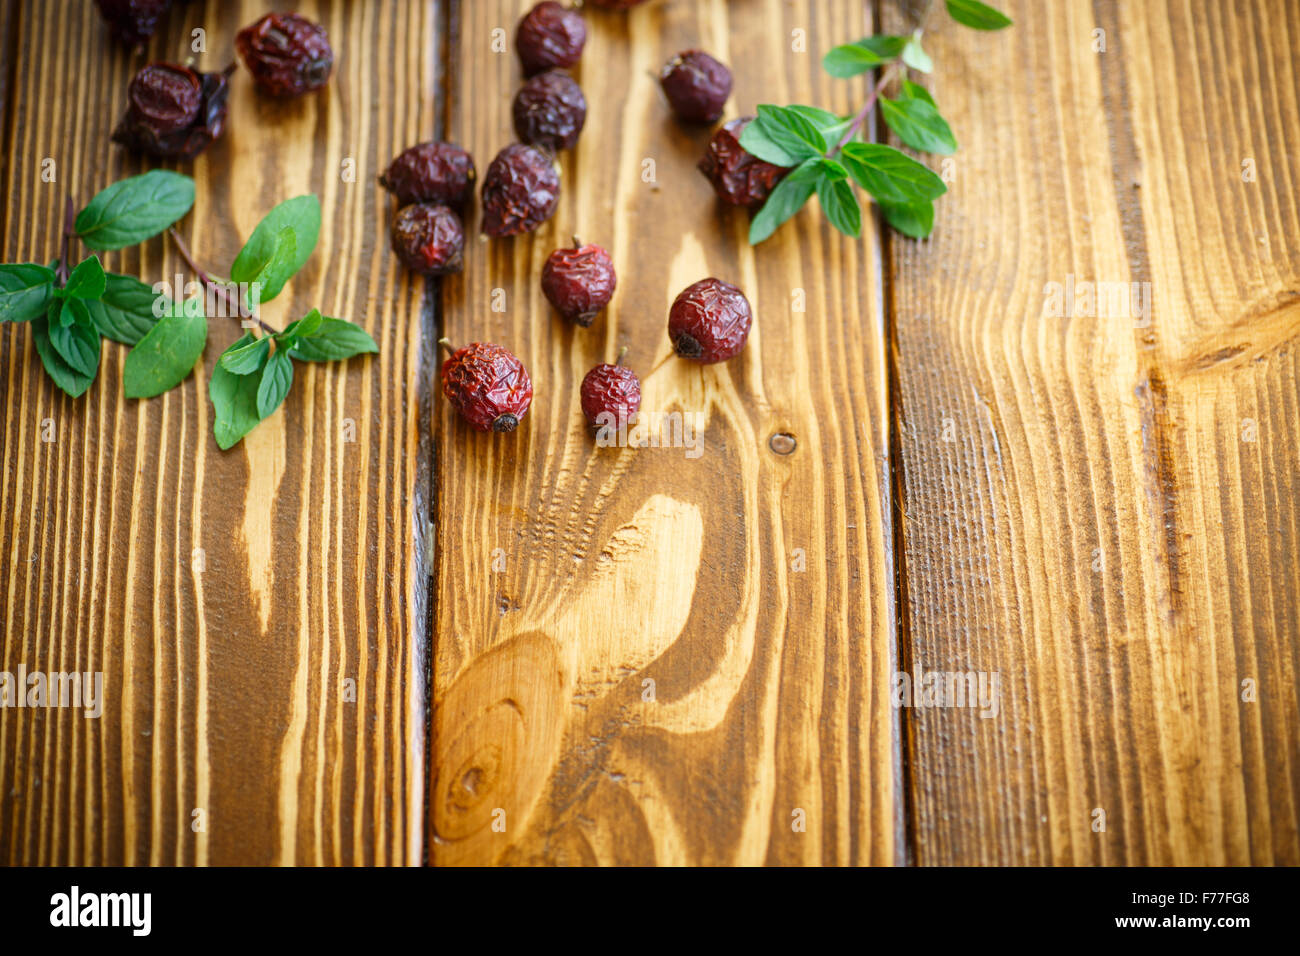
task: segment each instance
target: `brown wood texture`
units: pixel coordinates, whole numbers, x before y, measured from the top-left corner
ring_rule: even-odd
[[[747,246],[747,216],[722,210],[695,166],[710,130],[682,128],[662,103],[653,74],[678,50],[700,45],[733,65],[737,79],[730,116],[764,102],[815,102],[848,112],[853,91],[820,71],[820,50],[871,29],[857,1],[651,3],[623,14],[587,9],[590,37],[577,71],[591,105],[581,142],[564,158],[559,212],[534,237],[475,246],[463,274],[444,285],[444,330],[453,342],[492,340],[516,350],[533,373],[537,397],[519,432],[497,441],[468,431],[443,404],[436,409],[438,509],[434,697],[429,827],[433,863],[893,863],[900,848],[897,755],[888,690],[895,646],[883,336],[877,240],[847,241],[811,207],[761,250]],[[528,0],[460,5],[448,130],[486,165],[512,138],[510,102],[521,76],[512,45],[493,53],[494,29],[511,33]],[[584,372],[622,347],[644,380],[643,413],[679,411],[703,416],[701,453],[689,458],[683,448],[595,448],[576,398]],[[667,311],[677,291],[710,274],[738,283],[755,305],[755,328],[741,358],[709,368],[668,360]],[[618,293],[590,331],[568,328],[543,299],[536,277],[547,254],[574,234],[609,247],[620,271]],[[793,435],[795,451],[781,455],[769,439]]]
[[[0,711],[0,861],[12,864],[419,863],[423,839],[425,559],[422,550],[429,468],[421,456],[420,408],[428,378],[422,326],[434,318],[422,284],[397,267],[387,249],[389,202],[374,178],[400,146],[435,133],[437,21],[433,2],[301,2],[296,7],[345,41],[328,90],[292,103],[262,101],[242,69],[233,79],[229,132],[200,160],[179,167],[197,180],[197,202],[180,227],[199,261],[221,275],[260,217],[283,198],[314,191],[322,200],[324,223],[314,257],[263,316],[279,327],[314,306],[367,327],[381,347],[378,356],[299,369],[287,404],[231,452],[213,443],[207,385],[217,356],[240,333],[235,321],[212,319],[204,361],[188,381],[162,398],[127,402],[121,385],[125,347],[106,343],[98,379],[85,396],[71,401],[46,380],[25,326],[0,330],[0,391],[4,396],[0,611],[3,670],[103,671],[105,704],[98,720],[69,709]],[[92,3],[27,1],[4,12],[17,55],[7,63],[3,261],[55,259],[64,197],[83,203],[110,182],[149,167],[108,142],[132,75],[146,60],[111,43]],[[207,2],[178,6],[147,47],[147,59],[185,59],[196,27],[207,31],[201,67],[219,69],[233,58],[233,32],[266,11],[262,2]],[[158,239],[105,257],[106,267],[152,281],[186,271],[170,244]],[[46,157],[55,161],[55,182],[40,178]]]
[[[889,241],[903,528],[905,663],[910,669],[1000,672],[1004,699],[997,720],[950,709],[912,711],[908,729],[912,846],[920,863],[1201,864],[1300,864],[1300,716],[1297,712],[1300,623],[1300,416],[1300,238],[1295,201],[1300,172],[1296,49],[1300,8],[1288,0],[1206,3],[1018,0],[1005,5],[1016,27],[993,36],[947,26],[930,34],[936,97],[960,138],[954,181],[930,242]],[[1086,302],[1058,317],[1045,308],[1047,283],[1151,283],[1147,314],[1091,314]]]

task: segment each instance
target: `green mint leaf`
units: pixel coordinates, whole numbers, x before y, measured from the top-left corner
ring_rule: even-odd
[[[324,362],[340,360],[364,353],[378,353],[378,346],[368,333],[352,323],[337,318],[323,317],[320,325],[312,335],[301,337],[288,352],[291,358],[306,361]]]
[[[105,291],[98,300],[86,300],[85,304],[94,325],[101,335],[123,344],[134,346],[152,329],[162,315],[172,308],[170,300],[163,296],[156,295],[150,287],[134,277],[107,273]]]
[[[957,143],[949,126],[932,103],[922,98],[908,98],[895,101],[881,96],[880,101],[883,116],[888,126],[897,134],[904,144],[919,151],[949,156],[957,150]]]
[[[38,264],[0,264],[0,322],[27,322],[44,316],[47,307],[54,294],[56,276],[54,270]]]
[[[93,255],[84,260],[73,269],[62,292],[64,297],[88,300],[98,299],[104,294],[106,287],[106,275],[98,257]]]
[[[849,78],[859,75],[887,62],[887,59],[861,45],[855,43],[837,46],[826,53],[822,62],[823,69],[834,78]]]
[[[50,304],[46,314],[30,319],[30,325],[36,350],[49,376],[56,386],[73,398],[81,396],[93,381],[95,374],[84,374],[71,367],[55,349],[51,343],[49,331],[49,319],[51,311],[56,315],[62,304],[56,302]]]
[[[95,196],[75,219],[75,231],[89,249],[100,250],[117,249],[140,243],[163,231],[185,215],[193,205],[195,194],[194,182],[190,177],[164,170],[153,171],[123,180],[108,187]]]
[[[49,324],[48,335],[50,344],[71,369],[90,379],[94,379],[100,358],[100,336],[94,328],[84,302],[75,298],[61,302],[59,321]]]
[[[909,41],[909,37],[905,36],[881,34],[868,37],[858,41],[857,45],[864,47],[874,53],[885,61],[890,61],[899,57]]]
[[[800,162],[809,158],[818,157],[826,153],[827,145],[823,136],[805,117],[792,110],[767,104],[758,105],[758,117],[756,121],[769,140]]]
[[[841,117],[831,112],[807,106],[793,105],[787,108],[800,114],[817,128],[828,146],[837,144],[852,123],[853,117]]]
[[[1012,20],[997,10],[977,0],[946,0],[946,6],[951,17],[959,23],[979,30],[997,30],[1012,25]]]
[[[801,159],[791,154],[771,140],[758,121],[750,121],[742,131],[739,141],[743,149],[760,159],[773,164],[786,167],[798,165]]]
[[[247,334],[221,355],[219,362],[222,367],[233,374],[242,376],[254,374],[262,369],[270,352],[271,339],[266,337],[254,338],[251,334]]]
[[[288,199],[276,206],[257,226],[231,266],[231,281],[238,283],[262,282],[260,302],[269,302],[278,295],[286,282],[302,268],[317,244],[321,223],[320,202],[314,194]],[[286,249],[285,231],[292,236],[293,247]]]
[[[931,201],[923,201],[912,203],[896,203],[880,200],[879,205],[887,221],[893,228],[910,237],[920,239],[929,236],[933,229],[934,221],[934,207]]]
[[[817,161],[817,167],[822,176],[832,181],[842,180],[848,178],[848,171],[841,163],[832,159],[824,158]]]
[[[147,398],[167,392],[188,377],[202,353],[207,338],[207,323],[200,298],[174,304],[127,355],[124,368],[124,389],[126,398]]]
[[[214,369],[209,386],[209,395],[214,411],[213,433],[218,446],[223,450],[228,449],[237,443],[261,421],[256,403],[261,381],[261,372],[249,375],[236,375],[226,370],[219,361]],[[232,348],[242,347],[254,337],[246,333]]]
[[[913,35],[904,48],[901,54],[901,58],[905,65],[924,73],[930,73],[933,68],[932,60],[922,47],[921,40],[921,31],[917,30]]]
[[[922,100],[937,108],[937,105],[932,96],[926,88],[908,80],[903,80],[902,85],[902,99],[917,99]]]
[[[804,205],[814,192],[820,175],[821,158],[813,158],[806,161],[778,184],[751,223],[749,241],[751,245],[757,245],[769,237]]]
[[[892,147],[876,143],[849,143],[841,151],[841,160],[852,178],[878,200],[905,203],[931,200],[948,191],[941,178],[927,167]]]
[[[285,329],[274,337],[278,347],[289,349],[293,347],[300,338],[309,337],[318,331],[323,321],[323,317],[318,309],[313,309],[306,316],[289,324]]]
[[[270,358],[262,373],[256,397],[258,414],[263,419],[267,418],[277,409],[289,392],[293,378],[293,364],[287,351],[277,350]]]
[[[818,198],[824,212],[833,225],[841,232],[854,238],[861,237],[861,211],[857,198],[847,180],[835,180],[823,177],[817,184]]]

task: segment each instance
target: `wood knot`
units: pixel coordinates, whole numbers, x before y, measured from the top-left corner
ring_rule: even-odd
[[[797,445],[795,437],[788,433],[783,432],[773,433],[769,440],[769,447],[774,453],[784,456],[791,454],[795,449]]]

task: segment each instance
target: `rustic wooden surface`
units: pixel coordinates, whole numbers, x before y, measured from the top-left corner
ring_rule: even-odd
[[[535,239],[471,244],[465,274],[426,288],[394,266],[384,235],[392,208],[373,177],[400,147],[446,132],[486,164],[512,138],[513,28],[527,0],[299,3],[343,41],[330,91],[287,108],[261,102],[237,73],[230,134],[192,167],[200,199],[182,227],[201,261],[223,268],[260,215],[282,197],[315,190],[327,217],[318,252],[275,307],[287,318],[316,304],[366,325],[382,346],[378,357],[303,371],[285,409],[230,454],[212,444],[206,375],[236,330],[215,327],[201,373],[163,400],[121,399],[122,346],[108,345],[97,384],[76,402],[51,388],[23,328],[0,329],[0,389],[5,395],[0,668],[103,669],[110,699],[98,722],[67,711],[0,711],[0,861],[11,863],[1300,863],[1300,561],[1300,395],[1296,6],[1288,0],[1210,3],[1000,0],[1017,25],[986,35],[951,24],[937,3],[926,44],[938,65],[931,84],[961,143],[931,241],[839,237],[812,206],[757,251],[744,243],[745,217],[720,210],[693,167],[707,135],[671,121],[650,75],[675,50],[700,45],[734,65],[733,117],[761,102],[809,102],[848,112],[867,87],[821,73],[821,52],[856,35],[907,23],[896,0],[655,0],[625,15],[587,10],[591,36],[578,75],[592,105],[582,142],[564,157],[561,209]],[[0,6],[3,259],[53,259],[61,204],[145,167],[105,144],[138,57],[110,47],[90,3],[11,1]],[[514,436],[471,435],[429,391],[438,333],[509,345],[532,369],[538,398]],[[644,409],[704,413],[703,451],[594,449],[575,398],[582,374],[623,346],[645,381]],[[678,289],[708,273],[739,282],[754,301],[757,327],[741,359],[705,370],[667,361],[666,309]],[[545,255],[575,232],[612,249],[621,281],[611,310],[588,331],[568,329],[543,301],[535,279]],[[898,669],[998,672],[1000,713],[890,707],[891,675]],[[209,29],[205,66],[228,61],[233,31],[267,4],[206,2],[187,5],[149,45],[150,58],[183,56],[193,26]],[[1150,282],[1151,318],[1044,315],[1046,283]],[[181,268],[159,240],[108,259],[109,268],[154,278]],[[57,160],[58,183],[40,182],[42,158]],[[343,678],[356,678],[358,702],[342,703]],[[207,832],[189,829],[196,807],[208,810]]]
[[[807,50],[819,50],[840,33],[869,31],[857,1],[729,4],[651,4],[625,15],[589,10],[590,36],[577,75],[589,98],[588,122],[576,151],[562,156],[563,189],[559,212],[533,239],[482,245],[471,253],[465,275],[444,283],[444,331],[455,343],[484,338],[516,349],[534,375],[537,397],[523,428],[506,440],[486,441],[437,408],[439,492],[430,831],[434,863],[889,863],[895,860],[898,786],[888,685],[894,651],[883,348],[876,240],[846,241],[809,210],[757,253],[744,240],[748,217],[721,211],[695,165],[710,131],[682,129],[661,101],[652,73],[676,51],[699,43],[736,67],[734,112],[763,100],[822,102],[848,112],[852,90],[821,73],[818,54],[791,52],[792,30],[807,31]],[[509,101],[521,78],[516,57],[489,53],[493,27],[512,23],[532,4],[522,1],[461,6],[449,131],[486,164],[512,137]],[[595,449],[576,398],[584,372],[622,347],[644,380],[643,411],[701,412],[703,448],[693,459],[682,448]],[[670,360],[665,316],[676,292],[710,274],[745,287],[756,310],[756,327],[740,360],[706,369]],[[576,331],[551,311],[535,279],[547,254],[575,234],[608,247],[621,271],[615,302],[590,330]],[[769,443],[777,433],[794,436],[795,451],[782,456]],[[492,311],[493,290],[504,291],[505,311]]]
[[[394,265],[386,244],[389,204],[373,178],[399,147],[434,133],[436,22],[432,3],[303,2],[297,7],[346,42],[328,91],[288,105],[260,101],[242,70],[233,78],[229,131],[203,158],[182,168],[197,180],[197,203],[181,227],[198,259],[221,275],[259,218],[280,200],[310,191],[320,195],[325,218],[315,255],[264,316],[278,326],[316,306],[364,325],[381,346],[378,357],[300,368],[286,406],[234,450],[221,453],[212,439],[207,380],[222,349],[239,336],[237,322],[212,320],[203,366],[166,397],[139,402],[122,398],[123,347],[107,343],[97,383],[79,400],[68,399],[45,378],[25,326],[0,330],[0,388],[5,402],[2,554],[3,670],[103,670],[107,702],[97,721],[72,710],[8,710],[0,713],[0,860],[9,863],[395,863],[421,860],[424,709],[424,561],[415,532],[427,506],[427,464],[419,459],[420,393],[428,379],[421,327],[433,314],[423,286]],[[65,196],[83,204],[106,184],[147,167],[108,142],[130,77],[145,60],[110,44],[93,3],[30,1],[5,13],[17,31],[5,132],[3,261],[53,260]],[[149,58],[182,59],[195,26],[208,31],[201,66],[220,69],[231,59],[233,33],[266,9],[259,1],[178,7],[148,46]],[[185,271],[170,245],[159,239],[105,258],[108,269],[155,279]],[[56,183],[39,178],[45,156],[56,161]],[[56,441],[43,444],[40,423],[52,418]],[[206,830],[193,832],[194,809],[205,810]],[[355,182],[340,176],[347,158],[355,159]],[[344,700],[345,679],[356,681],[355,703]]]
[[[1005,6],[1017,25],[995,36],[945,27],[927,43],[938,68],[935,96],[960,137],[955,179],[930,242],[890,241],[904,550],[900,560],[908,668],[998,671],[1004,682],[1002,714],[987,721],[956,710],[913,711],[909,731],[911,848],[920,863],[1213,864],[1300,863],[1300,718],[1297,707],[1300,624],[1300,416],[1300,249],[1296,197],[1300,168],[1295,42],[1300,36],[1300,8],[1287,0],[1134,3],[1019,0]],[[1150,323],[1123,317],[1044,317],[1045,283],[1078,280],[1151,283]],[[1241,700],[1247,679],[1256,682],[1257,701]],[[1095,28],[1104,31],[1105,52],[1094,52]],[[1248,158],[1258,179],[1242,182]]]

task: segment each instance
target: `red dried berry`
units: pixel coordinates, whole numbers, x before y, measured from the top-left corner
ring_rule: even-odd
[[[112,134],[112,140],[128,148],[163,158],[194,158],[211,144],[223,131],[227,113],[228,73],[233,70],[233,64],[227,72],[199,74],[183,66],[166,63],[155,63],[144,66],[129,85],[127,110]]]
[[[732,89],[732,75],[728,68],[708,54],[696,49],[680,53],[665,65],[660,74],[660,83],[671,108],[681,119],[691,122],[711,123],[720,118]]]
[[[584,126],[587,112],[587,102],[579,85],[568,75],[557,70],[539,74],[526,81],[516,95],[513,105],[513,119],[516,132],[522,142],[545,147],[552,151],[571,148],[575,145]]]
[[[553,215],[559,203],[560,181],[551,159],[541,150],[531,145],[515,143],[503,149],[491,163],[484,178],[482,192],[484,233],[492,237],[511,236],[534,230]]]
[[[459,272],[463,269],[464,234],[460,218],[449,207],[428,203],[407,205],[399,210],[392,224],[391,235],[392,246],[401,261],[410,269],[423,275],[442,275]]]
[[[749,302],[739,288],[715,278],[707,278],[690,286],[678,295],[671,308],[669,319],[669,335],[676,353],[681,357],[707,364],[724,361],[737,355],[745,345],[752,323],[752,314]]]
[[[698,167],[709,181],[720,198],[731,204],[750,207],[760,206],[775,187],[790,171],[791,167],[780,167],[757,158],[742,148],[739,139],[744,129],[755,117],[743,117],[729,122],[714,134]]]
[[[525,75],[529,76],[551,68],[572,66],[579,61],[587,36],[585,21],[578,12],[552,0],[545,0],[532,8],[519,22],[516,34],[516,46]]]
[[[510,432],[514,430],[527,411],[533,395],[532,383],[521,361],[504,347],[488,343],[474,343],[455,351],[444,363],[441,372],[442,389],[445,396],[471,426],[480,431]]]
[[[95,0],[114,37],[120,42],[130,47],[137,47],[154,34],[161,18],[169,9],[172,0]]]
[[[641,385],[638,377],[630,368],[621,365],[601,364],[592,368],[585,376],[580,387],[580,401],[583,412],[589,424],[598,428],[622,429],[629,425],[639,411],[641,400]]]
[[[293,97],[324,87],[331,73],[334,57],[325,29],[308,19],[293,13],[270,13],[236,34],[235,46],[259,89],[265,95],[280,98]]]
[[[401,204],[430,202],[462,209],[472,196],[476,178],[476,171],[473,160],[469,153],[457,145],[443,142],[426,142],[411,147],[402,152],[379,178],[380,185],[394,194]]]
[[[575,239],[573,248],[558,249],[549,256],[542,270],[542,289],[547,299],[567,319],[584,328],[591,325],[595,317],[612,299],[617,281],[614,265],[608,253],[598,245],[583,245]]]

